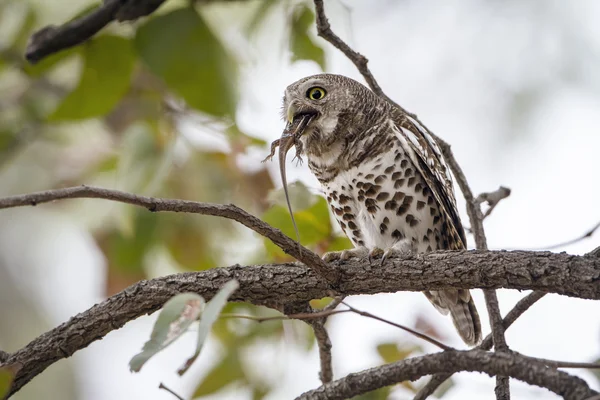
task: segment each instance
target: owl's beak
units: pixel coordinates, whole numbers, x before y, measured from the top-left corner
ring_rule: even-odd
[[[288,123],[293,123],[294,118],[297,112],[297,108],[294,102],[291,102],[288,106],[286,113]]]

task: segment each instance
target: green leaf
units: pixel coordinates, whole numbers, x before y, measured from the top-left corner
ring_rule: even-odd
[[[159,219],[157,215],[144,210],[136,210],[133,223],[134,230],[130,233],[116,231],[108,238],[108,256],[110,260],[120,271],[133,272],[142,270],[143,266],[143,259],[150,248],[155,244],[158,234],[158,225]]]
[[[406,358],[410,355],[417,351],[421,351],[423,349],[419,346],[415,345],[404,347],[399,347],[394,343],[384,343],[377,346],[377,351],[385,363],[390,363],[402,360]]]
[[[309,191],[305,184],[300,181],[296,181],[288,184],[288,190],[291,206],[294,211],[298,211],[303,210],[313,205],[317,201],[317,197]],[[267,195],[267,199],[270,204],[282,206],[287,208],[287,204],[283,187],[269,191]]]
[[[227,301],[233,292],[239,288],[239,284],[235,279],[227,282],[211,300],[207,304],[202,315],[198,328],[197,347],[195,352],[178,371],[179,376],[180,375],[184,374],[198,357],[206,339],[213,325],[218,318],[223,308],[227,303]]]
[[[137,30],[135,45],[138,52],[151,71],[162,78],[169,87],[192,107],[215,116],[233,115],[235,108],[236,71],[233,62],[220,42],[211,31],[200,15],[192,8],[183,8],[152,19]]]
[[[241,380],[245,377],[237,352],[233,351],[227,355],[210,371],[197,388],[193,396],[194,398],[209,395],[214,393],[226,386],[234,382]]]
[[[323,49],[314,43],[309,34],[309,30],[314,26],[314,14],[308,6],[303,5],[295,10],[292,16],[290,37],[289,41],[292,54],[292,61],[303,60],[311,60],[316,62],[320,66],[322,70],[326,70],[325,59],[325,54]]]
[[[104,35],[96,38],[85,45],[83,50],[84,64],[83,72],[77,86],[48,118],[52,121],[79,120],[100,116],[109,113],[126,93],[130,84],[130,79],[134,64],[134,57],[131,46],[131,42],[127,39],[119,36]]]
[[[339,251],[353,248],[354,247],[352,243],[347,237],[343,236],[336,236],[330,241],[326,250],[327,252],[332,251]]]
[[[333,297],[323,297],[325,298],[317,299],[313,299],[309,301],[310,306],[314,309],[317,310],[321,310],[325,308],[327,306],[333,301]]]
[[[325,199],[319,196],[315,196],[317,201],[310,207],[303,210],[294,212],[294,216],[298,227],[302,244],[307,245],[316,244],[329,238],[331,234],[332,229],[329,217],[328,205]],[[280,229],[283,233],[291,237],[295,238],[295,233],[289,212],[285,206],[274,206],[263,214],[263,220],[273,226]],[[268,252],[272,255],[282,257],[286,256],[282,250],[266,239],[265,244]]]
[[[131,359],[130,364],[130,370],[137,373],[147,361],[153,356],[179,338],[199,316],[204,306],[204,299],[200,296],[194,293],[183,293],[175,296],[166,302],[158,317],[153,329],[150,339],[144,345],[142,351]]]
[[[14,377],[15,373],[14,369],[9,366],[0,367],[0,399],[6,398],[10,390]]]

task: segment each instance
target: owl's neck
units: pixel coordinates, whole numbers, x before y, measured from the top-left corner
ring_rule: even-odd
[[[372,159],[382,153],[393,134],[388,128],[389,117],[384,113],[374,115],[356,114],[350,118],[342,115],[338,116],[335,126],[331,127],[331,123],[318,125],[310,134],[305,136],[303,143],[309,167],[315,176],[323,183],[332,180],[341,172],[346,171]]]

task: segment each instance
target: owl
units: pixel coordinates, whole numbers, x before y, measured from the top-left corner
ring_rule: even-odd
[[[289,126],[299,126],[294,134],[297,147],[307,160],[309,168],[320,182],[328,203],[339,225],[354,245],[354,249],[324,254],[326,260],[382,256],[382,261],[393,254],[422,253],[438,250],[460,250],[466,248],[466,238],[457,210],[451,175],[436,142],[428,130],[417,121],[355,80],[335,74],[321,74],[304,78],[288,86],[285,91],[283,108]],[[427,291],[423,292],[436,309],[445,315],[449,314],[460,336],[466,344],[473,346],[481,341],[481,326],[477,310],[468,290],[451,289],[442,291]]]

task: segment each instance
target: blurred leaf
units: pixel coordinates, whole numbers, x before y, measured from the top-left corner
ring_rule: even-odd
[[[354,247],[351,241],[345,236],[337,236],[330,240],[329,242],[326,251],[339,251],[347,249],[350,249]]]
[[[384,343],[377,346],[377,351],[385,363],[392,363],[398,361],[403,360],[413,353],[417,351],[421,351],[422,349],[419,345],[414,345],[406,347],[398,347],[396,343]]]
[[[0,399],[4,399],[10,390],[14,377],[15,373],[14,369],[9,366],[0,367]]]
[[[266,387],[262,386],[257,386],[255,385],[252,389],[252,400],[261,400],[267,396],[270,392],[271,388]]]
[[[309,303],[312,308],[316,310],[321,310],[323,309],[333,301],[333,298],[329,297],[323,297],[325,298],[317,299],[311,299]]]
[[[222,288],[217,293],[207,304],[202,314],[198,328],[197,343],[197,347],[195,352],[178,371],[179,376],[180,375],[184,374],[198,357],[206,339],[213,325],[218,318],[232,293],[239,288],[239,283],[235,280],[231,280],[224,284]]]
[[[215,267],[214,251],[210,247],[209,239],[198,225],[196,220],[188,218],[181,218],[181,216],[175,216],[178,218],[166,218],[163,225],[161,241],[165,244],[167,249],[176,262],[185,269],[197,271],[209,269]]]
[[[180,337],[199,316],[204,306],[204,299],[200,296],[194,293],[183,293],[175,296],[165,303],[154,325],[150,340],[145,343],[142,351],[131,359],[130,364],[130,370],[137,373],[150,358]]]
[[[11,47],[17,51],[20,51],[25,48],[26,44],[33,29],[37,22],[37,17],[36,10],[31,5],[27,5],[27,9],[26,14],[18,31],[15,35],[14,40]]]
[[[262,1],[255,13],[253,15],[246,29],[246,34],[250,35],[254,34],[268,15],[271,10],[278,2],[274,0],[262,0]]]
[[[295,9],[292,16],[290,38],[290,49],[292,52],[292,61],[305,60],[311,60],[316,62],[320,66],[322,70],[326,70],[325,61],[325,55],[324,50],[314,43],[309,34],[309,30],[314,28],[314,13],[307,5],[303,5]]]
[[[317,197],[309,191],[305,184],[300,181],[296,181],[288,184],[288,190],[291,206],[294,211],[298,211],[303,210],[313,205],[317,201]],[[278,188],[270,191],[267,195],[268,201],[273,205],[278,205],[287,208],[287,204],[284,189],[282,188]]]
[[[200,397],[215,393],[226,386],[232,383],[245,378],[245,376],[237,352],[231,350],[207,375],[196,389],[194,393],[193,397]]]
[[[294,212],[294,216],[300,233],[300,238],[303,245],[313,245],[330,237],[332,227],[330,223],[328,207],[326,200],[320,196],[316,196],[316,202],[310,207],[301,211]],[[291,237],[295,238],[295,233],[289,213],[286,207],[280,206],[274,206],[263,214],[263,220],[273,226],[280,229],[283,233]],[[285,253],[271,242],[265,239],[265,243],[268,253],[277,257],[286,257]]]
[[[128,39],[118,36],[103,35],[96,38],[84,45],[83,53],[84,59],[83,73],[77,86],[48,118],[52,121],[71,120],[79,120],[104,115],[111,111],[128,90],[134,63],[134,57],[131,47],[131,43]]]
[[[141,270],[144,257],[149,248],[153,246],[155,242],[156,229],[158,225],[158,216],[145,210],[136,210],[133,225],[133,231],[129,234],[119,231],[115,231],[108,239],[108,256],[112,265],[116,266],[119,270],[127,272],[135,272]]]
[[[184,8],[154,18],[138,29],[135,40],[136,49],[151,71],[162,78],[173,91],[185,99],[190,106],[215,116],[233,115],[235,108],[236,73],[234,64],[226,51],[199,14],[192,8]]]

